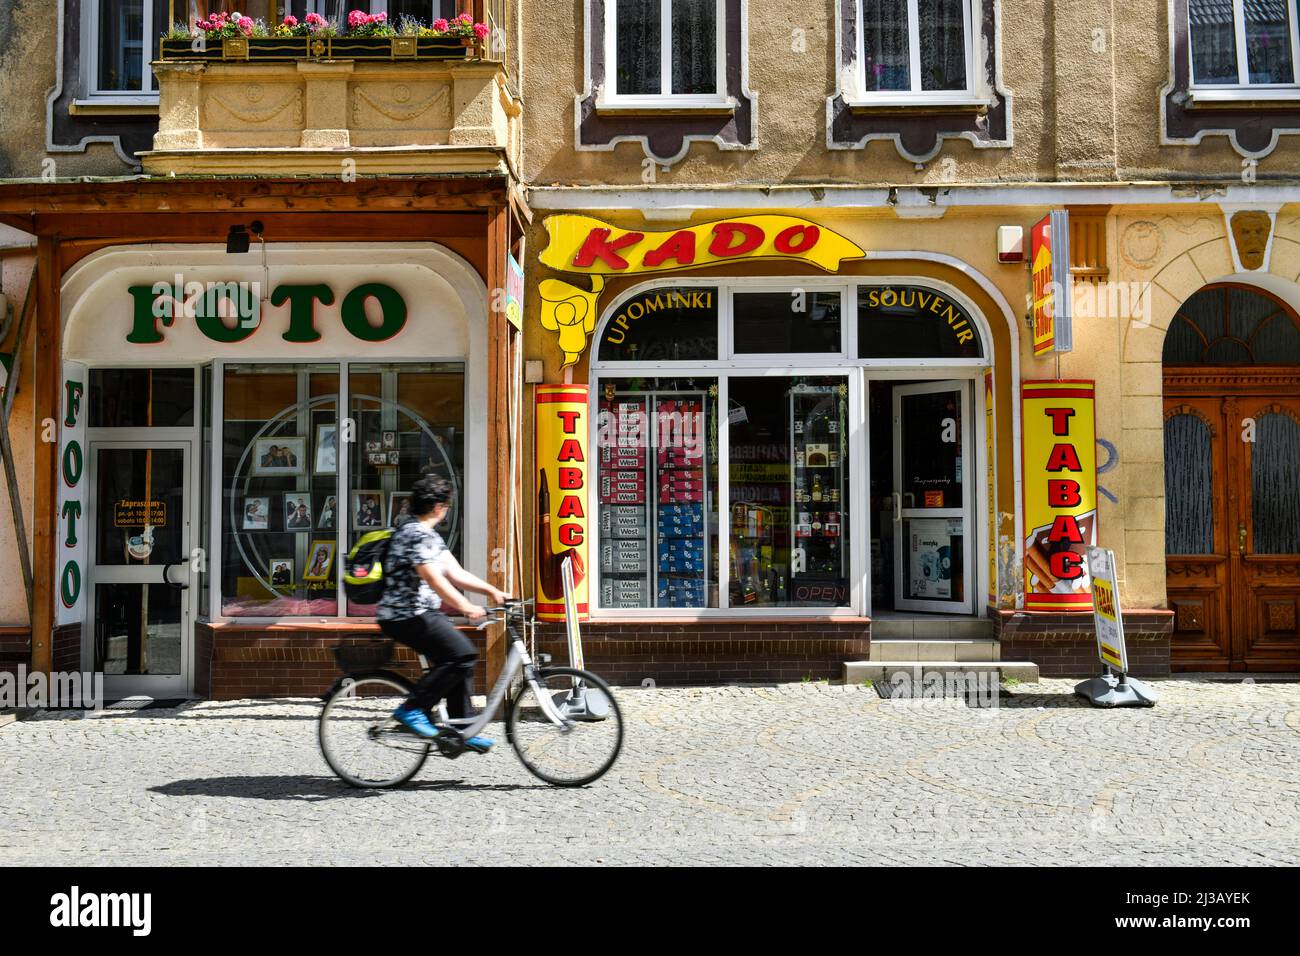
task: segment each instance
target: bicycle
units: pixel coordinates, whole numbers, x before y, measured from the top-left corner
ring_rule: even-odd
[[[441,756],[454,760],[467,750],[463,742],[486,729],[518,676],[523,681],[506,703],[505,720],[506,739],[529,772],[550,785],[568,787],[588,785],[603,776],[613,765],[621,751],[624,730],[621,710],[607,683],[595,674],[568,667],[550,667],[550,655],[540,653],[538,664],[531,659],[519,628],[527,601],[516,601],[488,609],[480,630],[496,620],[504,620],[512,643],[505,665],[479,716],[449,719],[444,701],[439,703],[435,722],[456,732],[428,739],[413,734],[391,714],[410,695],[414,685],[402,675],[381,667],[393,657],[393,642],[369,649],[376,652],[358,671],[346,648],[335,649],[336,659],[345,673],[326,694],[318,731],[322,755],[332,771],[350,786],[365,789],[387,789],[401,786],[417,775],[435,746]],[[420,654],[421,665],[427,669],[428,661]]]

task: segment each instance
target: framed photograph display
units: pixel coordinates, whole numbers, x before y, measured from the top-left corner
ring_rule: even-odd
[[[303,581],[325,581],[329,579],[335,554],[336,542],[331,540],[319,540],[313,542],[306,569],[303,576]]]
[[[319,503],[316,510],[316,529],[324,531],[334,531],[338,529],[338,495],[330,493],[318,497]]]
[[[298,476],[306,473],[306,437],[259,438],[254,441],[251,473],[256,476]]]
[[[314,457],[314,473],[318,475],[332,475],[337,473],[337,423],[322,423],[316,425]]]
[[[241,530],[247,531],[262,530],[268,530],[269,526],[270,501],[269,497],[245,497],[243,504]]]
[[[407,492],[395,492],[390,495],[388,527],[396,527],[410,516],[410,502],[411,494]]]
[[[309,492],[292,492],[284,494],[284,527],[286,531],[308,531],[313,529],[311,507],[311,496]]]
[[[363,490],[352,492],[352,509],[353,527],[358,530],[369,529],[375,529],[384,527],[384,513],[383,509],[384,493],[378,490]]]
[[[269,562],[269,579],[273,587],[287,587],[292,586],[294,579],[294,561],[290,558],[271,558]]]

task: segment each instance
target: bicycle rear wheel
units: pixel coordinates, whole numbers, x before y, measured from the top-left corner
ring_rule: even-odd
[[[382,789],[396,787],[410,780],[422,767],[430,752],[431,742],[411,733],[392,717],[392,712],[411,694],[412,684],[396,673],[380,671],[350,676],[327,699],[319,719],[319,739],[323,757],[334,773],[351,786],[366,789]]]
[[[620,709],[609,686],[596,675],[576,669],[557,667],[536,670],[537,691],[526,681],[511,704],[506,717],[507,738],[526,768],[540,779],[555,786],[580,786],[593,782],[609,770],[619,755],[623,740],[623,721]],[[551,720],[539,702],[538,691],[565,717],[560,725]]]

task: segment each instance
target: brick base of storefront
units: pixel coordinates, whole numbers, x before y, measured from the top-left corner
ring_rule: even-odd
[[[1084,677],[1097,675],[1102,669],[1098,656],[1092,615],[993,610],[988,614],[994,622],[994,636],[1000,640],[1000,658],[1005,661],[1031,661],[1039,665],[1043,677]],[[1137,610],[1124,613],[1124,631],[1131,672],[1139,677],[1161,677],[1170,675],[1170,643],[1173,627],[1173,612],[1166,610]]]
[[[54,671],[66,673],[81,671],[81,639],[82,629],[80,624],[60,625],[54,629],[52,637],[52,661]]]
[[[0,628],[0,673],[17,674],[20,666],[27,668],[30,664],[29,631],[25,628]]]
[[[843,663],[869,658],[870,624],[866,618],[855,618],[836,621],[705,621],[657,620],[589,623],[582,625],[582,641],[586,667],[616,685],[637,685],[648,679],[662,685],[711,684],[734,682],[772,682],[843,677]],[[563,624],[538,624],[537,650],[550,653],[557,664],[569,661]]]
[[[381,640],[377,626],[364,624],[343,628],[333,625],[319,629],[276,625],[248,626],[226,623],[215,625],[198,623],[195,630],[195,695],[216,700],[268,697],[312,697],[322,695],[342,674],[333,651],[340,645],[371,645]],[[398,645],[393,660],[382,667],[398,671],[414,681],[422,673],[414,651]],[[471,628],[462,630],[474,643],[480,654],[475,671],[474,694],[486,693],[485,633]]]

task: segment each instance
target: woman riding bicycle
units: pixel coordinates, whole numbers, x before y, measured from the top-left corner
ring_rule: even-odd
[[[385,586],[376,616],[383,634],[410,647],[433,662],[404,703],[392,715],[410,731],[426,739],[456,732],[435,726],[430,713],[445,697],[449,718],[470,717],[470,685],[478,655],[472,643],[454,627],[443,611],[444,606],[474,622],[485,617],[483,608],[468,601],[456,588],[487,595],[492,603],[500,606],[507,598],[503,592],[462,568],[434,528],[445,518],[451,505],[452,485],[444,478],[424,477],[413,484],[409,503],[411,517],[394,531],[383,563]],[[495,742],[487,737],[473,737],[463,742],[468,749],[485,754]]]

